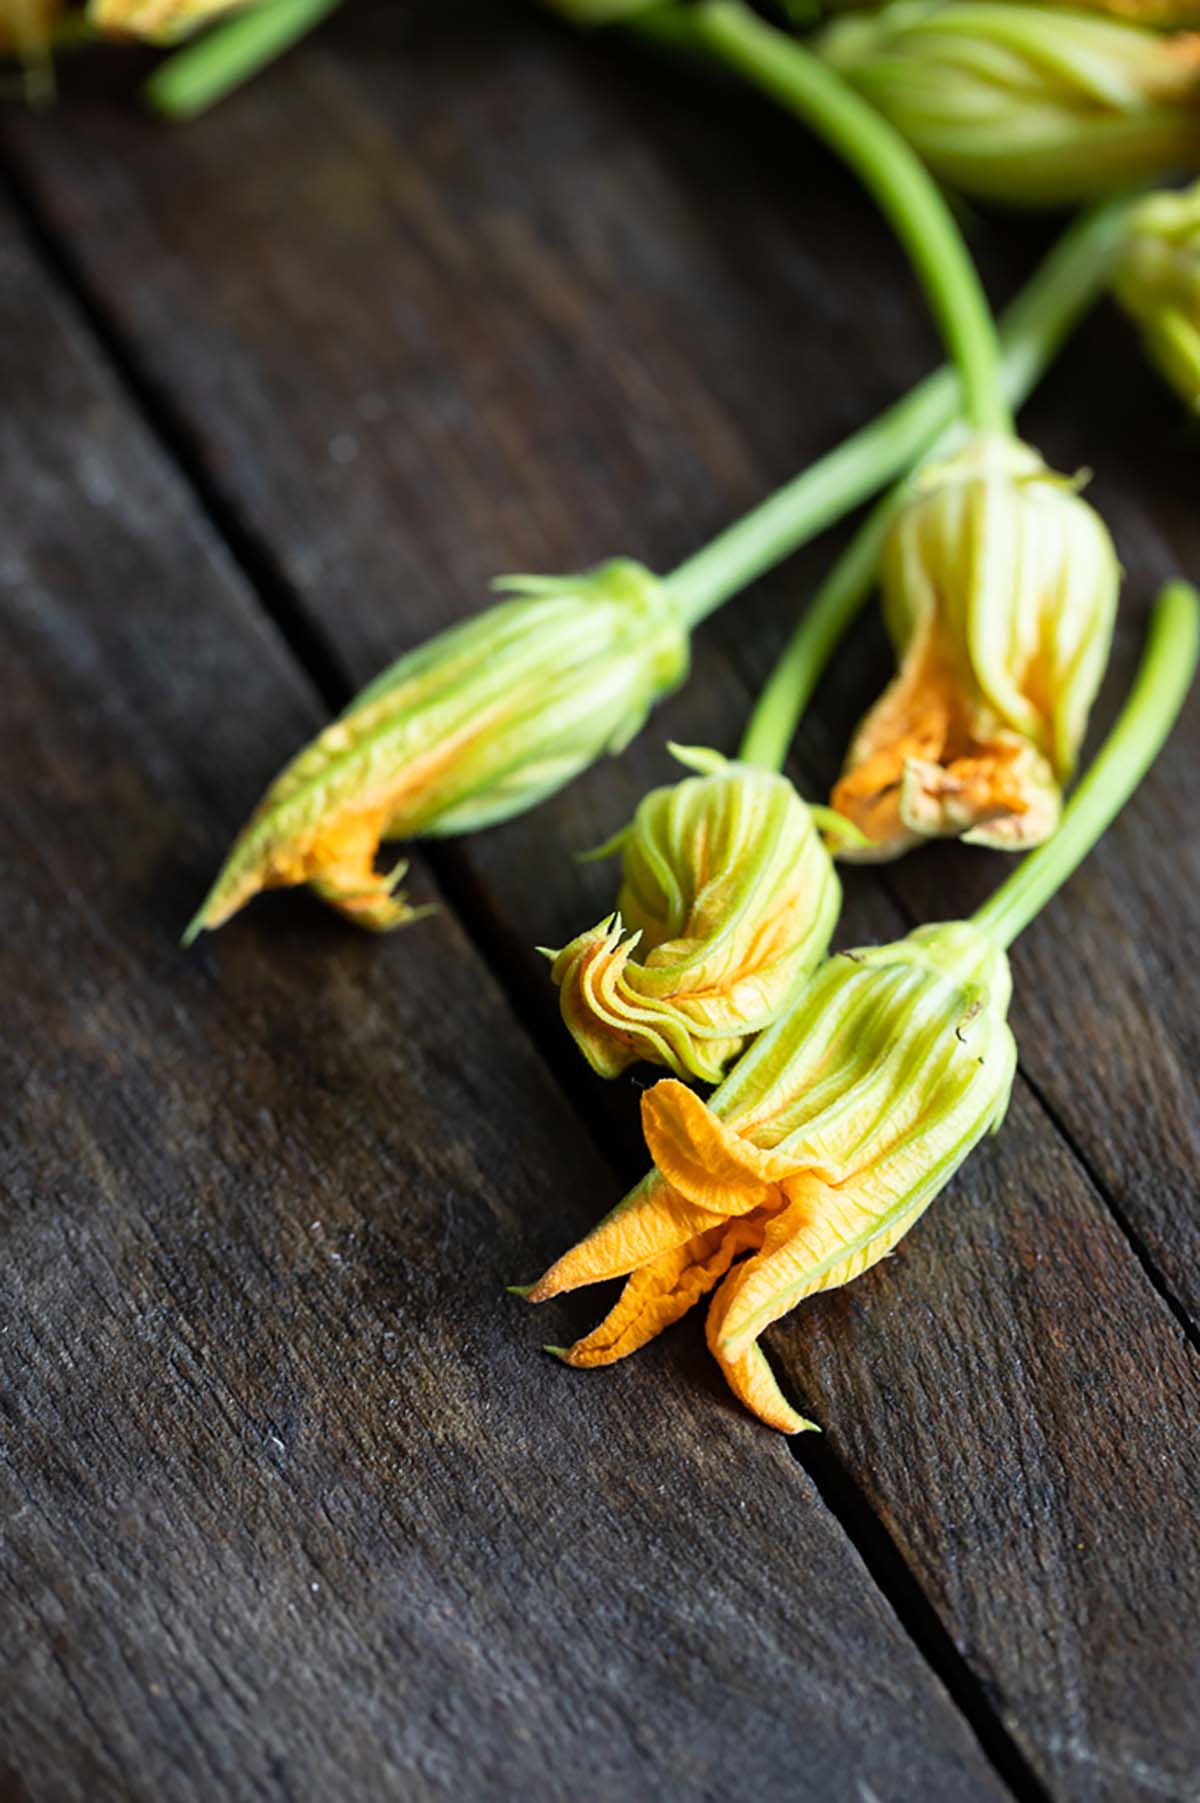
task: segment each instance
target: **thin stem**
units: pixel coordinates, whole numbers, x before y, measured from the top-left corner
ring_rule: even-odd
[[[739,753],[740,761],[781,771],[799,722],[827,661],[874,586],[882,546],[906,484],[902,484],[876,505],[844,550],[800,620],[760,694],[747,725]]]
[[[163,62],[145,85],[142,96],[153,109],[169,118],[180,120],[197,116],[230,94],[295,44],[340,4],[342,0],[266,0],[217,27]]]
[[[976,429],[1004,429],[1011,424],[999,377],[999,356],[994,323],[980,279],[944,196],[922,162],[900,134],[827,63],[790,36],[758,19],[740,0],[702,0],[687,16],[697,41],[807,123],[858,173],[895,229],[924,288],[948,350],[962,378],[964,413]]]
[[[945,367],[925,379],[875,421],[856,432],[687,559],[667,579],[688,624],[694,627],[731,597],[913,466],[960,413],[960,387],[953,370]],[[1001,377],[1010,405],[1017,406],[1028,395],[1061,343],[1106,282],[1122,235],[1128,202],[1111,202],[1087,215],[1059,241],[1001,322]]]
[[[826,662],[873,589],[884,539],[908,488],[906,478],[874,508],[846,547],[795,628],[760,695],[747,726],[740,753],[742,761],[781,770],[793,736]],[[1066,233],[1005,317],[1002,330],[1003,358],[1002,373],[1011,403],[1016,408],[1034,386],[1088,303],[1095,298],[1107,278],[1124,224],[1126,206],[1105,206],[1086,216]]]
[[[1023,861],[973,917],[974,923],[1006,949],[1069,877],[1128,800],[1168,737],[1189,689],[1200,654],[1200,596],[1190,584],[1175,580],[1162,590],[1153,613],[1141,664],[1118,720],[1069,801],[1055,835]]]

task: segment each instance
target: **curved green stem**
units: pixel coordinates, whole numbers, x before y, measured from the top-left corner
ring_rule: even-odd
[[[666,579],[689,625],[694,627],[731,597],[914,465],[960,413],[960,388],[953,369],[944,368],[924,380],[875,421],[856,432],[685,561]],[[1001,377],[1010,405],[1018,406],[1038,380],[1057,349],[1107,280],[1122,234],[1128,202],[1110,202],[1087,215],[1063,236],[1002,320],[1000,338],[1002,353]]]
[[[881,549],[888,528],[897,511],[905,483],[879,502],[848,544],[800,620],[760,694],[750,718],[738,753],[740,761],[781,771],[800,720],[827,661],[874,586]]]
[[[976,429],[1004,429],[1011,424],[999,377],[999,356],[993,319],[978,274],[941,190],[903,137],[823,60],[787,34],[761,21],[739,0],[702,0],[686,15],[692,36],[703,46],[802,119],[858,173],[895,229],[923,286],[952,359],[962,378],[965,415]]]
[[[1000,947],[1008,947],[1078,866],[1130,797],[1170,733],[1189,688],[1200,656],[1200,595],[1188,583],[1177,581],[1167,584],[1156,603],[1141,664],[1117,722],[1070,799],[1054,837],[1027,857],[973,917],[974,924],[989,934]]]
[[[747,726],[739,755],[743,761],[781,770],[793,736],[826,662],[873,589],[884,539],[908,488],[905,478],[871,512],[842,553],[795,628],[760,695]],[[1126,202],[1094,210],[1066,233],[1006,317],[1003,329],[1003,380],[1012,405],[1017,407],[1036,383],[1083,310],[1107,278],[1126,217]]]
[[[745,731],[739,755],[742,761],[773,769],[783,768],[792,738],[826,662],[873,589],[884,539],[908,486],[905,479],[871,511],[850,541],[800,619],[761,692]],[[1094,299],[1108,275],[1124,223],[1127,206],[1123,203],[1093,210],[1065,234],[1006,316],[1002,331],[1004,381],[1011,403],[1017,407],[1036,383],[1088,303]]]
[[[178,51],[161,64],[143,88],[143,97],[154,110],[171,119],[192,119],[234,91],[310,32],[342,0],[267,0],[213,28],[195,42]]]

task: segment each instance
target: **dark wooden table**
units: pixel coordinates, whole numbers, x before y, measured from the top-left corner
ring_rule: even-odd
[[[732,748],[752,690],[832,553],[818,544],[703,629],[693,680],[627,754],[509,828],[416,856],[416,892],[442,912],[384,942],[356,935],[305,896],[272,897],[187,954],[177,936],[264,782],[321,720],[386,659],[484,602],[495,572],[577,568],[619,552],[665,567],[905,388],[938,354],[910,279],[867,200],[786,120],[514,6],[356,4],[284,67],[193,128],[164,130],[127,104],[132,53],[70,68],[57,111],[5,114],[0,266],[4,883],[0,887],[0,1797],[2,1801],[755,1798],[856,1803],[1044,1798],[1130,1803],[1200,1798],[1198,1436],[1200,945],[1196,702],[1137,802],[1014,954],[1022,1067],[1009,1119],[890,1261],[773,1329],[768,1352],[823,1434],[785,1443],[731,1404],[691,1322],[609,1373],[570,1374],[539,1355],[547,1324],[504,1295],[592,1223],[639,1171],[636,1076],[604,1090],[567,1042],[535,943],[560,943],[610,905],[611,869],[573,864],[669,772],[667,736]],[[1129,573],[1117,651],[1097,722],[1112,718],[1160,578],[1200,569],[1199,440],[1111,311],[1091,321],[1027,415],[1027,431],[1061,467],[1088,464]],[[997,879],[997,859],[950,846],[850,878],[840,944],[970,909]],[[874,622],[844,648],[801,737],[796,779],[820,796],[889,659]],[[971,233],[997,298],[1007,296],[1049,240],[1046,223],[984,220]],[[554,1338],[596,1318],[588,1294],[554,1307]]]

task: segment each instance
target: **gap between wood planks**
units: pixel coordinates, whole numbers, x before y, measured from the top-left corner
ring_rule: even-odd
[[[305,613],[270,551],[207,470],[195,442],[175,407],[143,370],[66,245],[53,232],[29,187],[9,168],[3,174],[15,211],[44,267],[68,297],[138,413],[226,547],[296,661],[330,709],[343,707],[354,690],[339,657]],[[965,1661],[897,1545],[846,1467],[826,1442],[801,1439],[790,1447],[853,1544],[908,1636],[947,1689],[997,1773],[1018,1798],[1045,1799],[1049,1794],[989,1702],[983,1685]],[[604,1154],[603,1113],[582,1064],[563,1065],[542,1010],[529,1007],[531,983],[527,972],[514,968],[505,953],[505,929],[463,856],[452,845],[421,848],[448,906],[455,912],[572,1108]],[[1135,1260],[1194,1348],[1200,1343],[1197,1332],[1091,1164],[1035,1084],[1023,1076],[1033,1098],[1110,1213]],[[904,920],[914,917],[885,874],[883,889]]]

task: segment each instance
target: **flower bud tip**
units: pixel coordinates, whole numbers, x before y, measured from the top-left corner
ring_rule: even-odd
[[[641,728],[652,706],[685,679],[689,653],[688,630],[672,595],[648,570],[619,559],[580,576],[508,579],[497,586],[510,597],[417,646],[384,671],[279,774],[238,836],[203,910],[203,925],[215,929],[262,890],[306,884],[354,924],[373,931],[387,931],[419,916],[399,892],[404,862],[385,872],[375,868],[381,845],[403,839],[457,836],[495,825],[539,804],[603,755],[618,753]]]
[[[718,774],[725,769],[729,761],[724,755],[711,748],[700,746],[686,746],[674,741],[667,741],[667,750],[680,764],[702,775],[711,775]]]
[[[715,1084],[752,1034],[765,1030],[825,951],[836,919],[840,890],[829,853],[804,802],[787,777],[700,749],[671,747],[698,772],[645,796],[622,840],[622,884],[616,910],[561,949],[551,966],[564,1022],[593,1070],[609,1080],[639,1060],[664,1065],[680,1076]]]

